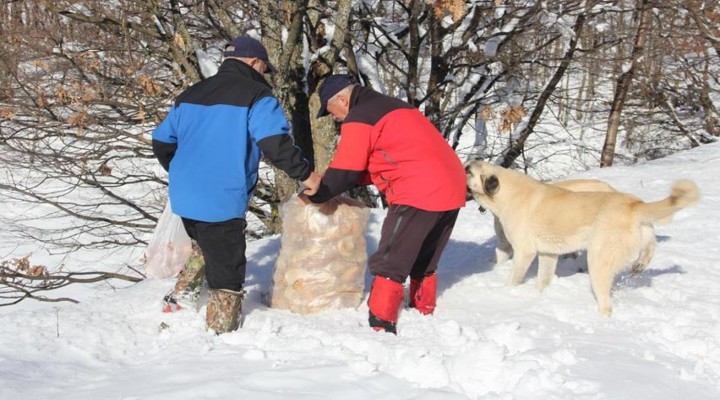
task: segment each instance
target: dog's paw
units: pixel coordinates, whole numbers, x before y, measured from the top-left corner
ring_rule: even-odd
[[[496,264],[501,264],[506,262],[510,259],[510,255],[509,254],[504,252],[496,251],[495,257],[492,261]]]
[[[602,315],[606,317],[610,318],[612,314],[612,307],[610,306],[604,306],[606,307],[599,306],[598,308],[598,312]]]
[[[518,279],[514,277],[511,276],[507,281],[506,284],[508,286],[517,286],[521,284],[522,282],[522,278]]]
[[[538,292],[542,293],[546,287],[551,283],[549,282],[545,282],[538,280],[538,281],[536,284],[536,288]]]

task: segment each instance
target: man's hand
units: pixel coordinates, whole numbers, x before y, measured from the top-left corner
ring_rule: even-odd
[[[313,171],[307,179],[300,183],[307,189],[302,190],[299,194],[305,195],[306,196],[310,196],[314,195],[318,191],[322,177],[322,176],[318,174]]]
[[[300,203],[306,206],[312,204],[313,204],[307,196],[302,192],[301,192],[297,194],[297,198]]]
[[[297,196],[299,203],[305,206],[311,206],[317,208],[322,214],[329,215],[334,214],[338,207],[338,202],[334,200],[330,200],[326,202],[322,203],[313,203],[307,196],[300,192]]]

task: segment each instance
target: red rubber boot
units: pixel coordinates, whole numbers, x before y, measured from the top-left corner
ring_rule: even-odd
[[[399,309],[404,293],[402,284],[381,276],[375,276],[372,285],[368,302],[369,310],[369,324],[375,331],[384,331],[396,334],[396,324],[398,319]]]
[[[410,289],[409,307],[416,308],[421,314],[429,315],[433,313],[436,306],[437,284],[437,274],[433,272],[433,274],[426,276],[421,280],[419,279],[411,278]]]

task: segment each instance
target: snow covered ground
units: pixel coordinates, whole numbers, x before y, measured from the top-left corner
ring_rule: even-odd
[[[401,312],[397,336],[374,332],[367,327],[367,306],[303,316],[265,306],[260,296],[268,289],[280,241],[278,236],[248,243],[248,295],[244,304],[244,325],[238,332],[217,336],[204,332],[204,310],[162,314],[160,299],[173,286],[173,280],[147,280],[135,285],[105,283],[67,289],[81,304],[23,302],[16,306],[0,308],[0,400],[23,399],[374,399],[716,399],[720,398],[720,254],[717,237],[720,220],[720,144],[714,144],[635,166],[590,170],[570,177],[603,179],[619,189],[652,201],[667,196],[673,179],[690,178],[699,184],[703,197],[699,204],[678,213],[670,225],[656,227],[658,246],[649,268],[637,277],[622,275],[615,284],[613,317],[609,319],[598,314],[581,258],[561,260],[556,281],[541,295],[534,289],[535,266],[523,286],[504,286],[510,263],[491,264],[495,240],[490,215],[481,215],[472,201],[464,208],[440,265],[438,309],[428,318],[410,309]],[[376,248],[384,210],[374,210],[367,228],[368,253]],[[121,266],[133,255],[95,253],[85,256]],[[27,243],[2,243],[3,255],[27,251],[33,246]]]

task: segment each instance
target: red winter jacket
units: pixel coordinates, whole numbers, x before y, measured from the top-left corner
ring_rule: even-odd
[[[385,195],[390,204],[407,205],[427,211],[448,211],[465,206],[466,180],[464,169],[460,160],[435,127],[420,111],[403,101],[383,95],[365,87],[358,86],[352,91],[349,112],[341,127],[340,137],[335,156],[324,175],[319,193],[309,198],[314,202],[323,202],[359,184],[375,184]]]

